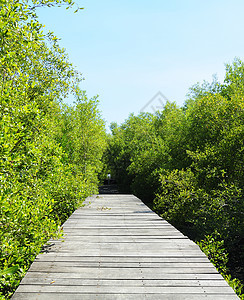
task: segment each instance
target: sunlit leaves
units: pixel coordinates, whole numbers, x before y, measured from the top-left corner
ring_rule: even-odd
[[[244,153],[244,63],[236,58],[232,64],[226,66],[226,76],[223,84],[219,83],[215,77],[211,84],[206,82],[202,85],[197,84],[191,88],[187,102],[183,108],[179,108],[173,103],[167,103],[162,111],[157,113],[151,119],[141,115],[137,116],[131,116],[125,123],[120,126],[113,125],[107,153],[107,159],[114,176],[121,182],[129,187],[144,200],[148,195],[152,201],[156,192],[154,204],[157,212],[193,238],[204,239],[204,235],[211,235],[206,240],[206,245],[202,243],[202,247],[212,251],[215,258],[220,258],[222,249],[229,252],[230,260],[235,262],[244,258],[236,249],[242,251],[244,230],[243,223],[244,203],[243,199],[244,165],[243,161]],[[221,265],[219,270],[226,271],[226,260],[217,259]],[[215,248],[215,244],[222,246]]]
[[[51,236],[55,236],[59,225],[80,205],[86,196],[97,189],[96,175],[100,168],[99,160],[103,152],[105,132],[97,107],[97,101],[87,99],[78,92],[77,86],[82,78],[69,61],[65,52],[58,46],[58,38],[51,32],[46,34],[42,33],[43,26],[39,23],[35,12],[37,7],[41,6],[64,5],[73,6],[74,2],[68,0],[60,1],[24,1],[1,0],[0,19],[0,134],[0,267],[0,288],[6,297],[10,297],[14,289],[43,245]],[[72,110],[72,117],[67,115],[67,123],[75,129],[69,137],[73,142],[72,150],[63,143],[65,132],[59,134],[63,124],[63,117],[65,113],[60,109],[60,101],[70,93],[78,95],[79,100]],[[78,147],[86,139],[86,148]],[[79,115],[82,122],[76,123],[75,117]],[[71,152],[76,159],[72,161]],[[88,157],[85,161],[83,153]],[[17,265],[19,270],[14,272]]]

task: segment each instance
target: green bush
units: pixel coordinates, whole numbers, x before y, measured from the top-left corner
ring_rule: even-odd
[[[243,281],[243,246],[244,226],[243,222],[244,206],[244,192],[243,188],[244,176],[244,166],[243,161],[244,151],[244,64],[240,59],[235,59],[232,65],[226,65],[226,75],[223,84],[219,83],[215,77],[212,83],[197,84],[191,88],[185,106],[180,108],[173,103],[167,102],[162,111],[155,114],[141,114],[137,116],[130,116],[128,120],[120,126],[113,126],[107,153],[107,163],[119,182],[126,183],[131,191],[144,200],[150,200],[149,204],[154,203],[154,209],[164,218],[197,241],[205,240],[205,236],[218,237],[216,242],[224,243],[215,247],[209,241],[205,243],[213,250],[215,257],[221,257],[222,246],[229,258],[225,274],[225,278],[228,272]],[[219,260],[216,264],[220,270],[225,268],[226,262]]]
[[[65,53],[57,44],[57,39],[52,33],[44,34],[35,12],[35,6],[60,4],[59,1],[33,1],[33,2],[5,0],[0,4],[0,29],[0,35],[0,186],[0,297],[9,299],[35,257],[49,238],[59,236],[59,227],[82,202],[89,195],[97,190],[98,174],[102,166],[100,162],[105,146],[105,130],[104,123],[97,108],[98,102],[95,98],[88,100],[85,94],[80,91],[78,87],[81,77],[69,62]],[[76,103],[71,107],[62,106],[62,101],[70,92],[75,97]],[[63,4],[73,5],[73,1],[63,0]]]

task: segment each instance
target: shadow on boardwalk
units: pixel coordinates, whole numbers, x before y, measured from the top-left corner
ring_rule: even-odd
[[[99,194],[117,194],[119,193],[118,188],[119,187],[115,184],[111,184],[113,185],[103,185],[99,187]]]

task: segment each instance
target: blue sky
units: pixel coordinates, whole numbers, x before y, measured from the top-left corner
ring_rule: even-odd
[[[138,114],[141,108],[160,90],[169,100],[174,101],[181,107],[184,103],[189,87],[196,83],[204,80],[211,81],[213,74],[217,74],[220,81],[224,79],[225,63],[231,63],[236,56],[244,60],[244,20],[243,16],[244,6],[244,0],[160,0],[126,0],[122,1],[110,0],[85,0],[76,2],[85,9],[75,14],[70,10],[62,8],[43,8],[38,10],[39,20],[46,25],[46,29],[53,31],[61,39],[60,45],[65,48],[71,61],[83,75],[85,79],[81,85],[81,89],[86,90],[89,97],[99,94],[101,112],[108,125],[113,121],[120,123],[124,121],[130,113]]]

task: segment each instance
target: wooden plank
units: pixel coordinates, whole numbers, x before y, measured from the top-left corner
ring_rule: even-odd
[[[50,240],[47,248],[47,253],[39,254],[15,293],[12,299],[46,299],[50,300],[85,299],[164,299],[177,300],[196,299],[233,300],[238,298],[232,290],[201,251],[198,246],[187,238],[172,226],[149,209],[139,199],[132,195],[122,195],[116,194],[90,197],[86,200],[87,206],[78,209],[63,225],[64,237],[58,241]]]
[[[60,253],[49,253],[47,254],[42,254],[38,255],[35,262],[44,261],[64,261],[64,262],[68,261],[77,262],[75,261],[84,262],[109,262],[118,263],[129,262],[133,263],[134,262],[138,262],[145,263],[143,262],[156,263],[170,262],[177,263],[193,263],[191,262],[196,263],[203,262],[208,264],[209,266],[209,261],[206,256],[194,257],[168,257],[170,256],[165,257],[161,256],[157,257],[153,256],[146,256],[148,257],[143,256],[137,257],[139,256],[116,256],[118,257],[112,256],[62,256],[58,254]]]
[[[141,280],[141,279],[136,280],[136,279],[130,280],[126,279],[122,280],[114,279],[95,279],[65,278],[58,278],[54,281],[50,278],[41,277],[37,278],[33,277],[32,280],[32,285],[59,285],[57,286],[63,285],[67,286],[68,285],[72,285],[81,286],[79,285],[88,286],[94,286],[98,285],[103,286],[158,286],[169,286],[167,287],[182,286],[186,287],[188,286],[192,287],[197,286],[213,286],[217,287],[228,286],[226,282],[221,279],[219,280],[200,280],[196,281],[196,280],[168,279],[162,280],[158,279],[152,280],[145,279]],[[28,282],[28,278],[24,278],[22,283]]]
[[[98,275],[105,279],[108,275],[112,278],[118,278],[115,276],[126,278],[127,276],[131,276],[139,274],[139,275],[143,274],[143,278],[160,278],[160,275],[165,274],[196,274],[194,273],[202,274],[206,273],[207,274],[213,273],[217,273],[215,269],[211,266],[202,268],[200,267],[191,268],[183,267],[165,267],[159,268],[127,267],[121,268],[123,267],[113,267],[115,268],[107,267],[103,267],[99,266],[99,273],[94,272],[94,267],[72,266],[72,264],[69,266],[65,266],[64,264],[60,264],[55,263],[48,265],[44,263],[42,264],[34,264],[30,267],[29,271],[34,272],[46,272],[70,273],[68,272],[86,274],[94,273],[95,279]]]
[[[69,293],[71,294],[63,293],[20,293],[14,295],[13,299],[24,300],[28,299],[31,300],[46,300],[44,299],[53,300],[65,300],[69,299],[76,300],[108,300],[143,300],[147,299],[154,300],[204,300],[238,300],[235,295],[216,294],[212,295],[204,294],[166,294],[160,295],[162,294],[151,294],[147,295],[143,293],[144,294],[111,294],[99,293],[95,294]]]
[[[154,262],[127,262],[129,261],[123,262],[118,261],[116,262],[93,261],[83,261],[75,260],[77,261],[72,260],[74,261],[36,261],[35,267],[38,271],[38,268],[43,268],[51,266],[52,268],[57,266],[68,267],[95,267],[106,268],[110,267],[115,268],[138,268],[136,267],[145,268],[160,268],[158,269],[165,268],[205,268],[215,270],[215,268],[214,267],[209,265],[209,263],[205,262],[201,263],[195,262]],[[33,271],[33,269],[29,270]]]
[[[25,277],[29,280],[29,284],[32,284],[32,278],[48,278],[53,280],[65,278],[70,279],[100,279],[105,280],[103,279],[111,280],[112,283],[114,279],[121,280],[125,280],[123,279],[130,280],[155,280],[153,279],[162,280],[166,280],[170,279],[177,280],[197,280],[195,281],[204,280],[223,280],[223,278],[220,274],[216,273],[201,273],[203,274],[189,273],[190,274],[185,273],[181,274],[177,273],[162,273],[157,277],[152,274],[146,278],[140,271],[134,272],[117,272],[116,277],[117,278],[113,277],[114,273],[110,274],[105,272],[100,273],[100,269],[89,270],[91,271],[87,270],[87,273],[68,272],[64,273],[58,272],[47,272],[41,271],[35,272],[28,272]]]
[[[186,293],[191,294],[218,294],[220,291],[220,287],[205,286],[207,287],[197,286],[164,286],[158,287],[150,286],[151,287],[143,286],[102,286],[98,285],[94,286],[82,285],[57,285],[50,284],[48,285],[21,285],[19,288],[19,292],[24,293],[34,292],[53,293],[79,293],[94,294],[98,293],[115,294],[170,294],[182,294]],[[233,290],[228,286],[221,286],[221,293],[224,294],[233,294]]]

